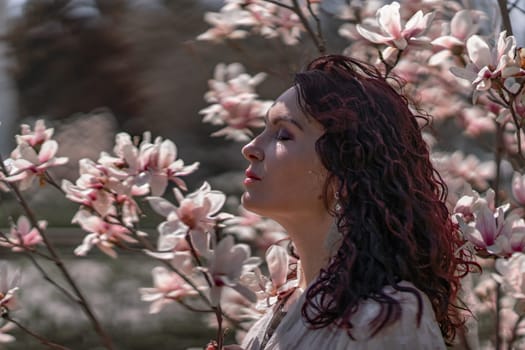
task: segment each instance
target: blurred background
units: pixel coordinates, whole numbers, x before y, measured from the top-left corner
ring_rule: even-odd
[[[137,136],[148,130],[155,136],[172,139],[178,147],[178,156],[188,164],[199,160],[200,169],[186,179],[190,190],[196,189],[206,179],[214,187],[229,194],[226,211],[236,212],[246,162],[239,153],[243,144],[209,136],[217,127],[202,123],[199,111],[207,106],[203,98],[217,63],[242,62],[250,75],[265,71],[269,76],[258,88],[261,99],[271,100],[289,86],[293,73],[316,55],[316,49],[308,39],[295,46],[287,46],[278,39],[272,40],[251,36],[247,39],[219,43],[196,41],[196,37],[210,27],[203,19],[206,11],[218,11],[224,2],[215,0],[0,0],[0,154],[7,157],[15,144],[13,136],[18,132],[20,123],[31,123],[42,117],[49,126],[55,128],[55,137],[61,146],[59,155],[71,158],[68,165],[54,172],[58,178],[76,179],[78,159],[86,157],[96,159],[101,151],[111,151],[115,133],[124,131]],[[41,219],[49,221],[49,231],[102,321],[112,335],[118,349],[134,349],[202,347],[213,335],[205,321],[172,305],[157,315],[148,315],[148,305],[140,301],[138,288],[151,285],[151,269],[155,264],[154,260],[124,254],[116,261],[93,250],[87,258],[74,257],[72,252],[85,235],[70,222],[78,206],[66,200],[53,189],[44,188],[29,194],[29,201]],[[21,306],[14,316],[35,331],[74,349],[98,349],[97,339],[79,310],[56,292],[25,258],[2,249],[0,258],[22,271]],[[325,11],[321,15],[329,52],[342,52],[349,42],[336,34],[341,22]],[[9,226],[10,217],[15,218],[22,213],[10,196],[0,191],[0,228]],[[14,333],[18,341],[3,346],[7,349],[40,349],[45,347],[19,333]],[[514,18],[515,34],[521,47],[524,41],[523,18]],[[154,231],[161,218],[151,214],[144,224],[146,230]],[[476,6],[488,6],[489,1],[476,1]],[[524,16],[515,10],[511,16]],[[344,2],[326,0],[325,4]]]

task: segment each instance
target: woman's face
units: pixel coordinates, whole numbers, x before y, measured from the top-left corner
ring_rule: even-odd
[[[324,133],[324,129],[321,124],[312,118],[307,119],[300,109],[297,102],[297,92],[295,88],[290,88],[282,94],[268,111],[265,130],[243,148],[242,152],[244,156],[250,163],[246,171],[246,177],[244,181],[245,192],[242,197],[242,202],[245,208],[258,214],[275,219],[286,218],[295,215],[311,215],[327,213],[322,197],[323,186],[327,173],[320,160],[315,150],[315,143]]]

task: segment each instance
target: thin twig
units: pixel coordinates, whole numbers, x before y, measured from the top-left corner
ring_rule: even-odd
[[[43,229],[41,229],[35,215],[16,185],[8,183],[9,188],[13,192],[15,197],[24,210],[32,226],[37,229],[43,240],[44,244],[54,260],[55,264],[61,272],[67,282],[72,288],[75,294],[78,298],[78,303],[90,320],[96,332],[99,336],[104,346],[108,349],[113,349],[112,343],[110,337],[104,330],[88,304],[87,300],[63,263],[50,240],[48,238]],[[4,164],[2,156],[0,154],[0,168],[7,174],[7,170]]]
[[[55,343],[41,336],[30,330],[21,324],[17,321],[9,317],[7,313],[1,316],[5,319],[5,320],[14,324],[21,330],[27,334],[40,341],[41,344],[46,346],[52,349],[63,350],[71,350],[71,349],[61,345]]]
[[[315,33],[306,17],[303,12],[300,5],[299,0],[292,0],[293,6],[293,10],[298,16],[305,29],[313,41],[320,54],[326,54],[326,49],[323,39]]]
[[[311,1],[307,1],[307,7],[308,9],[310,14],[316,23],[317,31],[317,37],[321,43],[323,49],[322,53],[320,50],[321,55],[326,53],[326,42],[322,34],[322,31],[321,22],[319,18],[315,13],[313,10]]]
[[[218,349],[222,349],[222,347],[224,340],[224,335],[222,329],[222,312],[220,304],[215,306],[212,305],[212,308],[216,316],[217,320],[218,329],[217,330],[217,339]],[[185,236],[188,244],[190,248],[191,253],[196,261],[199,267],[204,267],[202,263],[192,242],[189,228]],[[214,284],[210,278],[210,277],[206,271],[202,270],[202,273],[210,288],[213,288]]]
[[[499,193],[500,182],[501,172],[501,163],[504,149],[503,142],[503,138],[504,126],[499,123],[500,122],[495,121],[496,127],[496,136],[495,155],[496,171],[494,185],[495,198],[494,201],[496,208],[500,204],[499,201],[500,198]]]
[[[215,311],[211,309],[198,309],[186,303],[182,300],[178,299],[176,299],[177,302],[184,307],[189,310],[194,312],[201,313],[211,313]]]
[[[507,0],[498,0],[498,4],[500,9],[501,17],[503,22],[503,26],[506,31],[507,36],[509,36],[513,35],[512,27],[510,19],[509,12],[507,5]]]
[[[496,339],[495,350],[501,350],[502,348],[503,343],[502,341],[502,337],[500,333],[501,321],[501,314],[500,316],[501,308],[501,301],[502,293],[500,284],[498,282],[496,289],[496,311],[495,320],[496,326],[495,324],[496,332]]]
[[[70,299],[72,301],[76,303],[80,303],[80,301],[71,294],[71,292],[66,289],[51,278],[44,269],[38,262],[30,253],[26,252],[24,252],[32,262],[35,267],[39,270],[45,280],[52,284],[54,286]]]
[[[44,174],[44,177],[47,182],[48,183],[52,186],[56,188],[58,190],[63,194],[65,194],[65,192],[61,187],[54,179],[48,171],[47,170]]]
[[[180,271],[175,267],[168,261],[161,259],[156,259],[164,264],[167,268],[175,273],[179,276],[198,293],[199,297],[211,308],[215,307],[211,303],[207,296],[200,290],[190,278]],[[117,218],[120,224],[134,234],[135,238],[136,237],[146,250],[153,251],[157,251],[150,242],[142,236],[137,234],[137,230],[133,227],[128,226],[123,222],[122,218]],[[239,322],[227,314],[223,313],[223,317],[227,320],[236,328],[242,331],[248,331],[245,327],[239,324]]]

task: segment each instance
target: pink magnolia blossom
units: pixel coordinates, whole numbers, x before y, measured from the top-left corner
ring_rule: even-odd
[[[495,173],[495,163],[492,161],[482,161],[476,156],[472,154],[465,156],[463,152],[457,151],[451,154],[434,152],[432,156],[432,160],[435,167],[446,180],[448,184],[456,179],[460,179],[462,186],[465,181],[467,182],[476,188],[485,189],[488,187],[488,181],[494,177]]]
[[[258,100],[255,91],[255,87],[267,76],[263,73],[259,73],[253,77],[245,73],[244,67],[238,63],[234,63],[227,65],[221,63],[215,67],[214,79],[209,81],[210,90],[205,95],[205,101],[213,103],[199,112],[204,115],[203,121],[216,125],[226,125],[224,128],[212,134],[212,136],[222,136],[239,141],[247,141],[252,134],[250,128],[258,128],[264,125],[263,118],[271,103],[270,101],[264,101]]]
[[[289,9],[271,3],[258,1],[260,2],[253,2],[244,8],[252,15],[254,22],[252,30],[267,38],[271,38],[280,37],[284,44],[289,45],[298,45],[301,32],[304,31],[304,27],[300,20],[299,16],[294,12]]]
[[[115,201],[115,196],[111,193],[115,190],[116,192],[121,184],[118,179],[112,178],[108,175],[108,170],[105,168],[88,159],[81,159],[79,162],[79,170],[80,176],[73,185],[69,180],[63,180],[62,187],[68,199],[94,209],[100,216],[104,217],[110,214],[114,214],[116,211],[113,205]]]
[[[515,54],[516,48],[516,42],[514,36],[507,36],[505,31],[500,33],[496,46],[491,48],[489,44],[478,35],[474,35],[469,38],[466,45],[468,56],[470,61],[465,68],[452,67],[451,72],[458,77],[470,81],[477,91],[484,91],[492,88],[492,80],[499,80],[502,85],[505,79],[522,73]],[[476,100],[478,93],[475,93],[474,99]]]
[[[26,124],[21,124],[21,134],[16,136],[17,144],[27,144],[33,147],[42,144],[46,141],[50,140],[54,132],[54,128],[46,128],[44,120],[40,119],[35,122],[34,130],[31,130],[30,126]]]
[[[168,184],[168,180],[176,183],[181,189],[186,190],[186,183],[179,177],[188,175],[194,172],[198,167],[200,163],[196,162],[189,166],[185,166],[183,160],[177,158],[177,149],[174,143],[169,140],[162,140],[158,137],[153,144],[141,144],[139,157],[140,171],[139,177],[149,183],[151,194],[154,196],[159,196],[163,194]]]
[[[42,242],[42,238],[37,228],[32,227],[28,219],[24,216],[20,216],[17,221],[17,223],[12,225],[9,236],[6,238],[0,237],[0,246],[8,247],[15,251],[22,251],[26,248],[29,248]],[[47,221],[42,220],[38,221],[38,225],[41,230],[45,230],[47,226]]]
[[[267,307],[282,299],[287,297],[296,291],[299,285],[301,275],[300,268],[297,272],[298,276],[292,279],[289,279],[290,269],[290,257],[286,249],[277,245],[273,245],[266,251],[266,261],[270,278],[266,282],[263,288],[263,292],[258,294],[258,298],[263,300]]]
[[[7,265],[4,263],[0,265],[0,309],[5,308],[8,310],[14,310],[17,306],[17,302],[16,293],[18,290],[18,286],[20,278],[20,274],[18,272],[10,276],[8,272]]]
[[[200,111],[200,113],[205,115],[202,121],[221,125],[226,124],[227,126],[213,133],[212,136],[224,136],[229,139],[239,142],[248,142],[253,135],[251,128],[259,128],[264,126],[263,117],[272,103],[268,101],[261,101],[251,98],[228,97],[222,100],[219,104],[214,104]]]
[[[158,313],[165,305],[181,299],[185,297],[197,295],[197,291],[180,276],[164,267],[158,266],[153,269],[152,272],[154,287],[152,288],[140,288],[141,300],[148,302],[152,302],[149,311],[151,313]]]
[[[6,177],[4,173],[0,170],[0,191],[9,192],[10,190],[5,179]],[[7,166],[5,163],[4,166],[5,164],[7,168]]]
[[[118,257],[114,247],[122,242],[134,243],[138,242],[134,238],[130,236],[130,231],[119,223],[113,223],[105,221],[97,215],[92,214],[86,210],[79,210],[74,217],[72,221],[74,223],[78,223],[83,229],[89,233],[84,239],[81,245],[74,250],[75,254],[84,257],[95,244],[102,252],[114,258]]]
[[[428,40],[421,37],[428,29],[433,18],[433,13],[428,13],[424,15],[422,11],[418,11],[403,25],[401,21],[400,8],[400,4],[396,1],[378,9],[376,15],[376,22],[372,24],[368,23],[364,23],[361,25],[357,25],[356,29],[362,37],[373,43],[380,44],[385,44],[398,50],[405,50],[409,44],[416,43],[427,42]]]
[[[212,253],[209,257],[207,265],[203,270],[210,275],[213,285],[210,289],[210,300],[213,305],[218,305],[220,301],[222,289],[226,287],[232,288],[251,302],[255,302],[257,298],[254,292],[244,285],[240,283],[241,275],[245,272],[251,271],[260,264],[260,259],[256,257],[250,257],[250,249],[248,245],[242,244],[234,244],[234,240],[232,236],[227,236],[219,242]]]
[[[146,133],[144,139],[137,148],[132,142],[130,135],[123,133],[119,133],[116,137],[116,144],[114,149],[115,157],[103,152],[97,162],[108,169],[108,174],[122,182],[126,186],[131,187],[131,195],[143,195],[150,191],[153,195],[158,196],[163,194],[168,184],[168,181],[171,181],[184,190],[186,190],[186,184],[180,177],[193,173],[199,166],[198,161],[188,166],[184,165],[183,159],[177,159],[177,149],[175,144],[169,140],[163,140],[159,137],[152,143],[148,134]]]
[[[7,333],[7,332],[12,330],[16,328],[15,324],[11,323],[7,323],[0,327],[0,343],[10,343],[15,341],[16,339],[15,337]]]
[[[243,26],[249,26],[255,24],[252,16],[247,11],[237,8],[233,8],[223,7],[220,12],[206,12],[204,18],[205,21],[213,27],[211,28],[197,37],[197,40],[202,40],[220,42],[226,39],[238,39],[245,38],[249,33],[247,30],[239,28]]]
[[[473,20],[473,11],[471,10],[463,9],[455,14],[450,23],[450,34],[441,36],[432,41],[432,45],[442,49],[447,49],[456,53],[461,53],[464,49],[466,40],[476,33],[480,25]]]
[[[213,190],[206,181],[198,190],[184,197],[180,191],[176,188],[174,189],[175,197],[179,203],[178,207],[161,197],[148,197],[147,199],[153,209],[158,213],[168,219],[159,225],[158,230],[160,234],[159,241],[159,246],[170,249],[175,246],[167,248],[166,243],[170,236],[190,235],[192,243],[199,253],[203,253],[207,251],[209,245],[209,241],[208,233],[213,230],[217,223],[232,216],[230,214],[218,213],[225,201],[226,197],[222,192]]]
[[[519,213],[512,212],[505,218],[505,214],[511,205],[507,204],[494,208],[494,190],[488,189],[486,197],[481,197],[474,191],[472,191],[473,195],[466,195],[459,199],[454,210],[455,218],[459,224],[465,238],[473,244],[478,250],[485,251],[490,254],[501,256],[508,256],[515,252],[523,252],[525,248],[525,221],[519,218]]]
[[[12,156],[11,171],[5,180],[11,182],[19,182],[19,186],[20,190],[24,190],[28,188],[32,185],[34,179],[38,177],[42,177],[49,168],[65,164],[68,160],[68,157],[55,157],[58,150],[58,143],[53,140],[45,140],[40,146],[38,153],[33,147],[26,143],[22,143],[13,151]]]
[[[516,253],[507,259],[500,258],[496,260],[495,267],[497,274],[492,275],[501,285],[504,291],[515,298],[521,299],[525,299],[525,254]]]
[[[249,242],[253,248],[254,246],[261,251],[264,252],[271,246],[283,240],[289,240],[289,236],[282,227],[276,222],[270,219],[262,217],[246,210],[241,206],[239,209],[239,215],[225,221],[225,225],[224,232],[232,234],[240,240],[244,242]]]
[[[266,77],[266,73],[259,73],[253,76],[247,74],[243,65],[239,63],[232,63],[227,65],[223,63],[218,63],[214,70],[214,78],[209,80],[208,83],[210,90],[203,96],[207,102],[217,102],[228,97],[241,95],[256,96],[255,87],[261,83]]]

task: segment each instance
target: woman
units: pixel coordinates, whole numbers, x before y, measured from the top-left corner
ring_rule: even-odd
[[[375,69],[345,56],[329,55],[313,60],[305,71],[296,75],[294,86],[283,93],[269,110],[264,131],[243,148],[243,154],[250,163],[244,183],[243,205],[249,210],[277,221],[287,230],[301,263],[301,296],[292,304],[282,300],[251,328],[242,345],[245,350],[275,349],[445,349],[445,342],[452,341],[461,322],[455,304],[461,275],[469,269],[469,262],[460,248],[461,242],[444,203],[446,187],[430,162],[428,148],[422,138],[416,118],[409,109],[406,99],[395,91]]]

